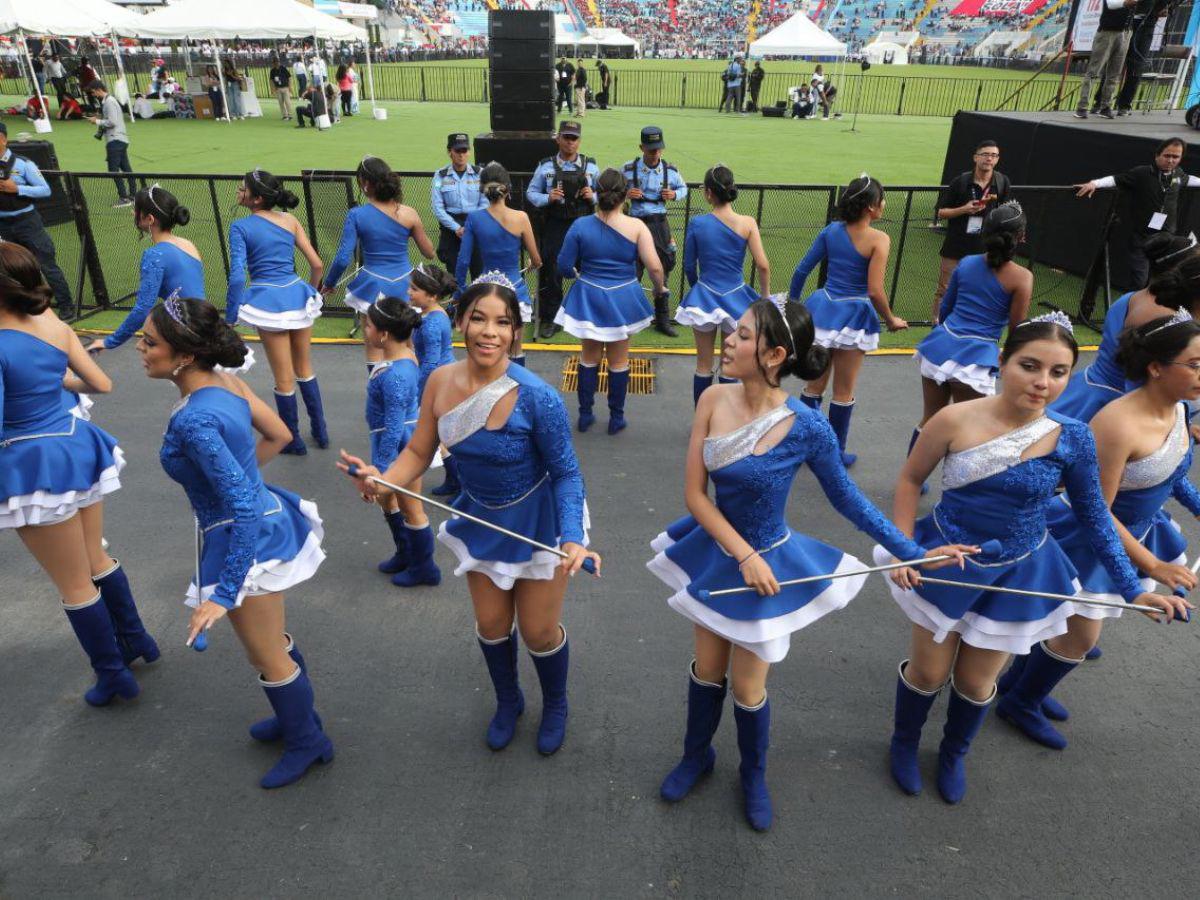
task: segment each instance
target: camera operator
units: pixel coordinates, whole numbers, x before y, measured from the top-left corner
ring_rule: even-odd
[[[815,105],[812,92],[808,84],[792,87],[789,91],[789,96],[792,102],[791,114],[794,119],[812,119],[815,115]]]
[[[67,319],[73,317],[74,305],[68,284],[56,261],[55,248],[31,200],[50,197],[51,189],[38,168],[32,161],[14,154],[8,147],[7,126],[0,120],[0,239],[23,246],[35,255],[54,294],[57,311],[60,318]]]
[[[87,87],[88,94],[100,104],[100,115],[89,119],[99,127],[94,137],[105,142],[107,171],[133,174],[128,155],[129,138],[126,129],[121,105],[107,90],[103,82],[94,79]],[[119,198],[114,208],[131,206],[137,190],[134,180],[117,177],[114,181]]]
[[[561,329],[553,323],[562,301],[562,278],[556,262],[567,231],[575,220],[593,213],[595,200],[593,188],[600,171],[593,160],[580,154],[581,124],[574,121],[562,121],[556,136],[559,151],[555,156],[541,160],[533,173],[525,196],[531,204],[545,211],[539,231],[539,252],[543,261],[539,274],[538,304],[539,338],[551,338]]]

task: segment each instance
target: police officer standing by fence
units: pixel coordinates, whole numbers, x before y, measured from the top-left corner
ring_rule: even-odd
[[[0,121],[0,239],[21,245],[34,254],[53,292],[58,315],[66,320],[74,316],[74,306],[69,286],[56,261],[55,248],[32,201],[51,196],[51,189],[38,168],[32,161],[14,154],[8,147],[7,125]]]
[[[656,251],[663,268],[665,283],[677,261],[677,246],[668,223],[666,202],[686,200],[687,186],[677,169],[662,157],[665,144],[662,129],[656,126],[648,126],[642,129],[640,142],[641,156],[625,164],[622,170],[629,189],[630,215],[640,219],[646,224],[653,238]],[[655,298],[654,326],[660,333],[673,338],[678,335],[671,322],[667,296]],[[640,279],[643,266],[638,262],[638,274]]]
[[[488,207],[488,201],[481,194],[480,176],[481,167],[469,163],[470,140],[467,134],[459,132],[448,135],[447,150],[451,163],[436,171],[431,186],[431,205],[440,227],[437,256],[447,272],[454,272],[467,216],[470,212]],[[480,273],[480,257],[478,251],[473,253],[470,268],[472,278]]]
[[[593,212],[595,200],[593,188],[599,176],[599,170],[594,160],[580,154],[581,124],[574,121],[562,121],[556,136],[559,153],[540,161],[533,174],[526,192],[526,197],[532,205],[544,211],[539,231],[539,251],[543,261],[539,274],[538,303],[539,337],[545,339],[552,337],[561,329],[553,323],[563,298],[562,277],[557,266],[557,259],[567,231],[575,220]]]

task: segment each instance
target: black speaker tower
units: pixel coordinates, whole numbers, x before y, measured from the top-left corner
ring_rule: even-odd
[[[557,151],[553,139],[556,112],[555,33],[553,13],[547,10],[491,10],[488,15],[489,43],[490,133],[476,136],[475,161],[481,164],[494,160],[502,163],[511,172],[531,172],[539,160]]]

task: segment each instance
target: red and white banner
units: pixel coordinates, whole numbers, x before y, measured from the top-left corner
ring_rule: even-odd
[[[1100,17],[1104,7],[1104,0],[1079,0],[1071,36],[1072,52],[1077,53],[1089,53],[1092,49],[1095,37],[1098,30]]]
[[[1017,14],[1033,15],[1049,2],[1049,0],[965,0],[950,11],[950,15],[965,17],[988,16],[1001,16]]]

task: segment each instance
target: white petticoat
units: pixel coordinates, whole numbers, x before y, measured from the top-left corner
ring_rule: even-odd
[[[653,315],[640,320],[629,324],[616,326],[599,326],[591,322],[578,320],[567,314],[561,307],[555,317],[554,322],[570,334],[581,339],[610,343],[627,339],[648,327],[653,320]]]
[[[825,329],[815,328],[815,344],[833,350],[855,349],[867,352],[877,349],[879,342],[879,334],[870,332],[864,329],[844,328],[836,331]]]
[[[104,496],[120,488],[119,473],[125,466],[125,459],[121,447],[113,447],[114,464],[104,469],[96,483],[86,490],[57,493],[38,491],[28,494],[10,497],[0,505],[0,529],[53,525],[71,518],[78,510],[92,505],[102,500]]]
[[[940,385],[948,381],[955,381],[963,384],[981,395],[990,396],[995,394],[996,378],[991,368],[970,364],[964,366],[953,360],[948,360],[939,367],[925,358],[917,351],[914,355],[918,363],[921,375]]]
[[[259,309],[251,305],[243,304],[238,310],[238,322],[265,331],[278,331],[299,330],[311,327],[320,316],[323,304],[321,297],[317,295],[308,299],[302,309],[291,310],[276,312]]]

